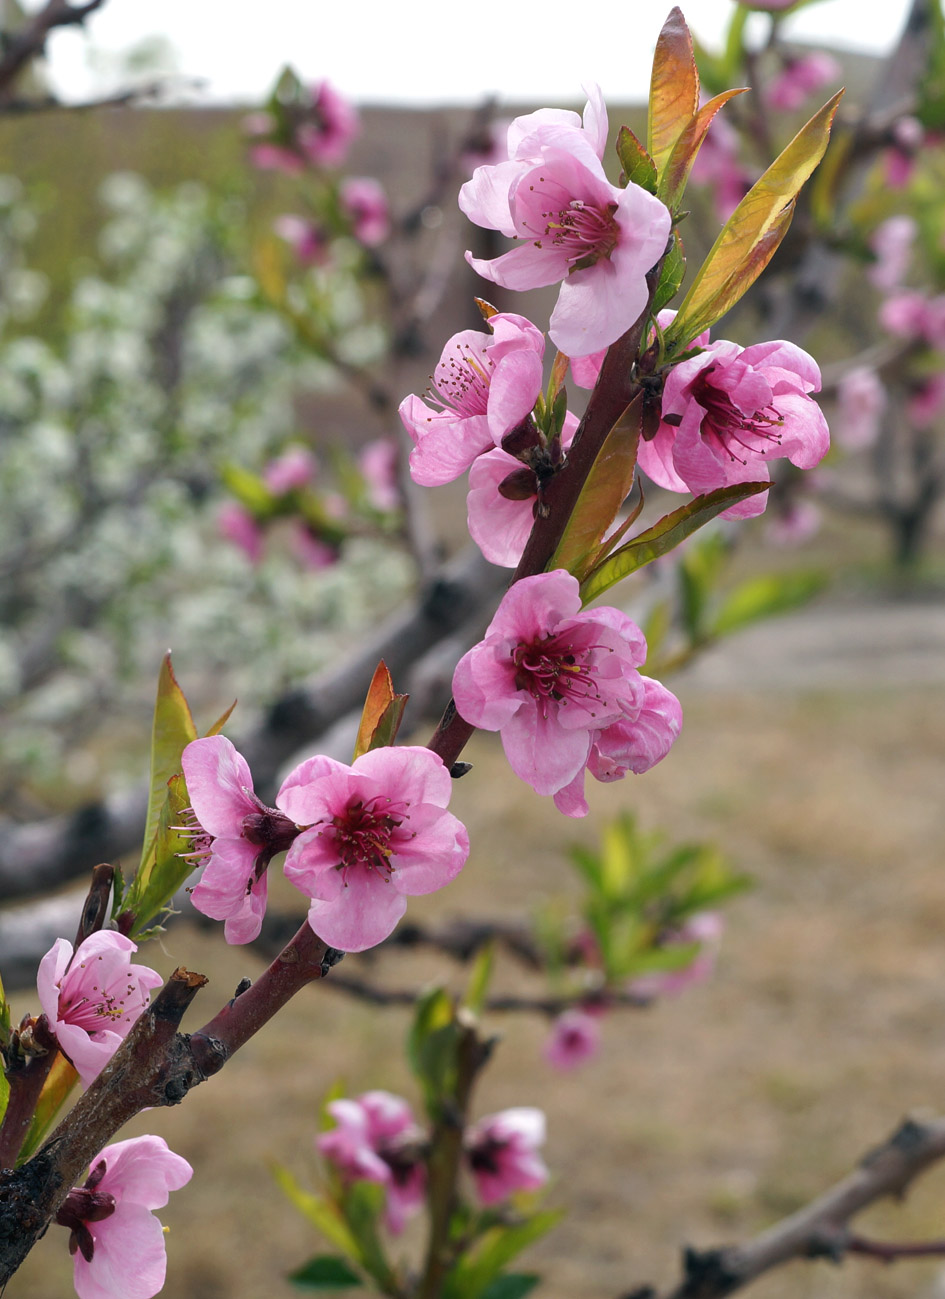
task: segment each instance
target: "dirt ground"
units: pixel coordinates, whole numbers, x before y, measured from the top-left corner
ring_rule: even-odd
[[[937,605],[871,601],[813,608],[732,639],[674,682],[685,710],[685,731],[669,759],[644,777],[592,790],[592,817],[571,823],[509,775],[492,737],[478,737],[469,754],[478,770],[456,787],[455,810],[469,825],[475,854],[450,890],[411,905],[414,916],[527,915],[542,901],[575,888],[562,850],[624,807],[678,839],[711,839],[755,879],[755,890],[731,903],[719,967],[712,981],[653,1009],[608,1016],[600,1059],[573,1075],[553,1075],[539,1056],[546,1025],[520,1017],[493,1022],[507,1040],[480,1089],[478,1113],[518,1104],[540,1105],[548,1114],[549,1203],[569,1209],[563,1223],[523,1261],[544,1276],[542,1299],[612,1299],[637,1285],[672,1281],[681,1247],[743,1240],[829,1186],[908,1114],[945,1110],[945,798],[945,625]],[[417,1099],[399,1055],[407,1016],[355,1004],[325,986],[301,997],[219,1077],[174,1111],[142,1116],[132,1131],[158,1131],[199,1170],[189,1188],[175,1195],[162,1217],[169,1228],[168,1299],[248,1299],[292,1293],[281,1277],[324,1244],[280,1197],[266,1168],[269,1161],[285,1162],[304,1182],[313,1176],[312,1142],[320,1097],[338,1077],[354,1092],[381,1085]],[[757,1299],[913,1296],[927,1292],[942,1264],[903,1262],[889,1268],[855,1258],[842,1265],[799,1262],[755,1284]],[[945,1236],[945,1165],[925,1177],[904,1205],[874,1209],[859,1223],[863,1231],[891,1240]],[[165,938],[162,969],[185,963],[213,979],[199,1014],[254,970],[252,959],[180,924]],[[53,1299],[71,1292],[64,1232],[55,1227],[7,1290],[6,1299]],[[373,966],[383,983],[404,987],[445,972],[436,960],[392,954]],[[500,983],[515,988],[522,976],[503,966]]]

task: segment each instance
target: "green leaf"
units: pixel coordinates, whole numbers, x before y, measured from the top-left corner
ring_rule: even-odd
[[[499,1277],[489,1285],[482,1293],[482,1299],[524,1299],[538,1284],[541,1278],[536,1274],[514,1274],[510,1273]]]
[[[643,397],[642,390],[633,399],[609,433],[593,465],[552,559],[548,569],[564,568],[581,580],[593,566],[597,548],[631,489],[635,470]]]
[[[393,1274],[378,1236],[378,1226],[386,1201],[386,1191],[383,1185],[364,1180],[353,1182],[344,1192],[343,1211],[349,1227],[358,1245],[360,1265],[377,1281],[382,1292],[390,1293],[392,1289]]]
[[[635,184],[653,194],[657,192],[658,174],[652,158],[633,132],[623,125],[619,131],[616,144],[616,151],[627,182]]]
[[[197,733],[188,703],[176,680],[169,651],[164,657],[159,675],[152,727],[149,798],[144,831],[144,847],[138,874],[145,873],[153,862],[154,840],[162,808],[165,802],[168,780],[181,771],[181,754],[186,745],[197,738]]]
[[[654,317],[673,300],[681,286],[685,276],[686,260],[682,241],[677,230],[674,229],[670,248],[665,257],[650,313]]]
[[[684,126],[661,173],[656,195],[675,213],[678,208],[686,187],[692,167],[714,118],[723,105],[732,98],[745,92],[746,88],[735,88],[717,95],[703,106]]]
[[[78,1074],[70,1062],[61,1053],[56,1056],[45,1082],[24,1143],[17,1160],[18,1167],[31,1157],[44,1141],[74,1085],[78,1080]]]
[[[441,1099],[451,1091],[451,1082],[455,1073],[458,1032],[452,999],[442,988],[434,988],[419,998],[413,1023],[408,1034],[407,1050],[409,1062],[423,1089],[425,1106],[432,1119],[436,1120],[439,1115]]]
[[[342,1216],[338,1206],[315,1194],[305,1191],[298,1183],[290,1171],[281,1165],[274,1164],[271,1169],[274,1180],[293,1205],[335,1246],[349,1259],[360,1262],[360,1249],[357,1241]]]
[[[661,175],[678,139],[698,110],[699,82],[690,33],[679,7],[673,7],[660,33],[655,50],[650,87],[647,150]]]
[[[801,130],[744,197],[721,232],[665,334],[670,350],[687,344],[715,322],[739,300],[769,262],[789,227],[797,194],[823,156],[829,140],[831,125],[843,91],[839,91]]]
[[[924,10],[930,27],[926,34],[927,59],[925,68],[918,85],[918,103],[916,109],[916,116],[928,130],[939,132],[945,127],[945,17],[940,4],[929,3]]]
[[[743,582],[727,598],[713,620],[712,632],[716,635],[724,635],[762,619],[789,611],[806,603],[825,588],[828,580],[824,573],[816,571],[801,571],[782,574],[761,575]]]
[[[488,1230],[460,1261],[447,1278],[443,1291],[443,1299],[479,1299],[507,1265],[528,1246],[539,1239],[561,1220],[564,1210],[544,1210],[519,1223],[508,1226],[498,1225]]]
[[[336,1290],[363,1285],[362,1278],[350,1269],[344,1259],[335,1256],[323,1255],[312,1258],[304,1265],[289,1275],[288,1279],[295,1288],[302,1290]]]
[[[230,463],[223,466],[220,472],[223,485],[258,519],[264,519],[278,512],[276,497],[258,476],[238,465]]]
[[[625,577],[670,551],[692,534],[732,505],[770,488],[770,482],[736,484],[699,496],[662,519],[616,551],[590,572],[582,582],[581,596],[584,606]]]
[[[489,941],[480,949],[475,958],[468,983],[464,1000],[465,1006],[476,1016],[481,1015],[490,983],[494,966],[495,948],[494,941]]]
[[[183,776],[178,773],[168,781],[154,842],[151,861],[134,879],[123,901],[123,910],[134,914],[135,920],[130,937],[141,938],[150,921],[163,910],[194,869],[193,861],[189,856],[193,846],[190,836],[181,825],[184,812],[191,802]]]

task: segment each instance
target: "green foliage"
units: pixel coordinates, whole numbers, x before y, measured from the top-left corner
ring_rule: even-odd
[[[363,1279],[349,1268],[344,1259],[328,1255],[321,1255],[312,1258],[306,1264],[289,1274],[287,1279],[297,1289],[305,1291],[331,1291],[344,1290],[363,1285]]]
[[[456,1022],[453,1002],[447,991],[435,986],[418,998],[407,1042],[408,1061],[421,1086],[426,1110],[434,1122],[440,1117],[442,1098],[453,1093],[457,1067],[456,1053],[460,1038],[460,1029]]]
[[[827,581],[825,573],[815,570],[803,570],[786,573],[761,575],[746,580],[735,588],[722,602],[714,617],[712,631],[713,636],[722,636],[762,619],[787,612],[806,603],[825,588]]]
[[[56,1056],[46,1080],[17,1161],[18,1166],[28,1160],[41,1146],[56,1120],[59,1113],[78,1079],[78,1074],[69,1061],[61,1053]]]
[[[678,230],[674,229],[671,244],[665,258],[650,313],[655,318],[661,310],[669,304],[676,295],[685,277],[686,261],[683,245]]]
[[[489,1288],[497,1283],[505,1267],[510,1263],[526,1248],[541,1238],[561,1220],[563,1212],[559,1210],[545,1210],[536,1213],[523,1221],[509,1225],[496,1224],[488,1229],[462,1257],[447,1278],[441,1299],[483,1299]],[[529,1292],[515,1290],[512,1277],[501,1278],[511,1285],[510,1294]],[[505,1295],[505,1291],[500,1288],[499,1295]]]
[[[658,175],[654,162],[642,144],[628,127],[622,126],[619,131],[615,148],[623,170],[623,175],[626,182],[635,184],[653,194],[657,193]]]

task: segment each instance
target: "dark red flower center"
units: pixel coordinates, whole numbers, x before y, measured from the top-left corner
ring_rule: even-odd
[[[547,241],[555,248],[564,250],[569,263],[569,273],[590,267],[602,259],[610,257],[619,240],[619,228],[615,219],[616,205],[611,203],[601,207],[573,198],[567,206],[557,211],[551,210],[541,213],[546,225],[540,237],[534,240],[535,247],[542,248]]]
[[[366,803],[360,800],[349,804],[345,811],[333,818],[334,838],[339,857],[339,868],[344,869],[360,864],[368,866],[385,879],[389,879],[392,870],[390,859],[395,847],[392,841],[395,832],[406,818],[406,808],[387,799],[375,798]]]
[[[551,702],[563,704],[573,701],[584,703],[589,700],[603,702],[589,659],[591,647],[576,647],[565,639],[550,636],[541,642],[519,644],[511,654],[515,668],[515,684],[517,689],[526,690],[543,706]]]
[[[69,1245],[70,1253],[75,1254],[78,1250],[87,1262],[91,1262],[94,1254],[94,1239],[86,1224],[103,1221],[112,1215],[116,1208],[116,1196],[96,1189],[106,1172],[106,1163],[102,1159],[92,1170],[84,1186],[72,1188],[56,1215],[55,1223],[67,1227],[71,1232]]]
[[[464,418],[485,414],[487,410],[492,368],[495,364],[485,355],[478,355],[471,349],[457,342],[451,354],[442,358],[437,370],[436,379],[431,381],[428,391],[430,404],[437,406],[443,411],[457,414]]]
[[[747,465],[749,456],[759,455],[763,456],[773,448],[781,446],[782,436],[778,430],[783,426],[783,417],[773,405],[748,413],[736,406],[727,392],[713,385],[711,378],[716,366],[709,366],[699,374],[692,387],[692,395],[705,412],[701,426],[702,436],[714,438],[731,460]]]

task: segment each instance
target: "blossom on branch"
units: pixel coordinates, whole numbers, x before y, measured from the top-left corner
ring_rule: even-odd
[[[514,771],[540,794],[555,794],[582,773],[600,732],[612,724],[638,717],[646,702],[645,684],[637,669],[646,660],[646,641],[636,624],[618,609],[604,606],[582,612],[578,581],[563,569],[520,579],[504,596],[484,638],[459,661],[453,678],[453,696],[460,715],[475,726],[500,732],[505,753]]]
[[[416,1124],[409,1106],[403,1099],[383,1090],[374,1090],[353,1099],[343,1098],[329,1102],[326,1109],[336,1121],[337,1127],[320,1135],[316,1140],[318,1150],[337,1167],[346,1181],[365,1180],[385,1185],[387,1194],[385,1222],[393,1234],[400,1234],[408,1217],[422,1206],[427,1172],[421,1154],[422,1133]]]
[[[426,894],[442,888],[457,875],[468,857],[469,841],[464,825],[446,809],[451,793],[451,776],[439,756],[421,746],[381,747],[360,755],[351,767],[321,755],[305,761],[286,778],[276,801],[298,824],[307,827],[293,843],[285,863],[286,878],[313,900],[308,915],[310,926],[326,944],[344,951],[361,951],[376,945],[390,934],[405,911],[407,896]]]
[[[466,253],[467,262],[483,277],[515,291],[562,283],[551,320],[548,336],[568,356],[582,356],[611,344],[631,327],[645,308],[649,293],[644,276],[663,254],[671,226],[670,212],[658,199],[632,182],[622,189],[609,183],[600,162],[607,134],[607,116],[597,88],[593,86],[582,125],[576,125],[576,115],[547,109],[514,120],[509,130],[509,162],[480,167],[460,191],[459,205],[472,222],[519,240],[518,247],[490,261]]]
[[[253,792],[253,783],[247,762],[224,736],[213,736],[193,741],[183,750],[182,765],[192,812],[191,822],[186,828],[195,846],[189,855],[196,865],[205,864],[202,876],[191,895],[194,906],[205,915],[225,922],[225,938],[230,943],[247,943],[259,935],[267,899],[267,868],[272,857],[288,848],[298,833],[297,827],[276,808],[266,807]]]
[[[545,1116],[540,1109],[529,1107],[516,1107],[482,1118],[468,1129],[464,1137],[465,1154],[473,1177],[480,1202],[487,1207],[500,1202],[520,1190],[537,1190],[547,1181],[548,1170],[536,1150],[545,1141]]]
[[[555,1020],[550,1034],[543,1047],[544,1058],[553,1067],[561,1071],[571,1070],[595,1056],[599,1050],[601,1035],[601,1008],[595,1014],[581,1007],[573,1007],[559,1015]]]
[[[541,389],[544,335],[523,316],[497,312],[488,322],[490,334],[468,329],[456,334],[446,344],[425,398],[411,393],[398,407],[401,421],[415,444],[409,459],[411,477],[419,484],[427,486],[442,485],[460,476],[482,452],[498,446],[504,436],[529,416]]]
[[[679,969],[642,975],[631,981],[630,989],[633,993],[646,997],[676,995],[707,980],[713,972],[724,926],[722,916],[717,912],[706,911],[693,914],[676,929],[664,936],[661,946],[668,947],[697,943],[699,947],[689,964]]]
[[[805,470],[817,465],[829,449],[829,433],[824,415],[809,394],[820,390],[821,374],[812,357],[789,341],[764,342],[745,348],[721,339],[671,368],[666,375],[662,404],[662,419],[653,439],[639,442],[638,464],[656,484],[670,490],[702,494],[731,484],[769,480],[768,460],[783,457]],[[747,518],[764,512],[768,493],[761,493],[723,511],[722,518]]]
[[[150,991],[162,985],[163,978],[148,967],[131,963],[130,956],[138,947],[128,938],[112,930],[101,930],[87,937],[73,953],[73,944],[60,937],[40,962],[37,977],[38,994],[44,1012],[61,1050],[73,1064],[85,1089],[91,1084],[112,1057],[150,1000]]]
[[[339,194],[341,206],[351,221],[353,236],[366,247],[375,247],[385,241],[390,232],[390,212],[386,194],[380,182],[373,178],[351,177],[341,183]]]
[[[105,1148],[92,1165],[85,1185],[71,1190],[54,1221],[70,1229],[70,1251],[74,1256],[74,1283],[79,1299],[152,1299],[164,1286],[166,1267],[165,1231],[152,1211],[167,1205],[170,1191],[182,1188],[194,1173],[188,1162],[171,1151],[161,1137],[149,1135],[118,1142]]]

